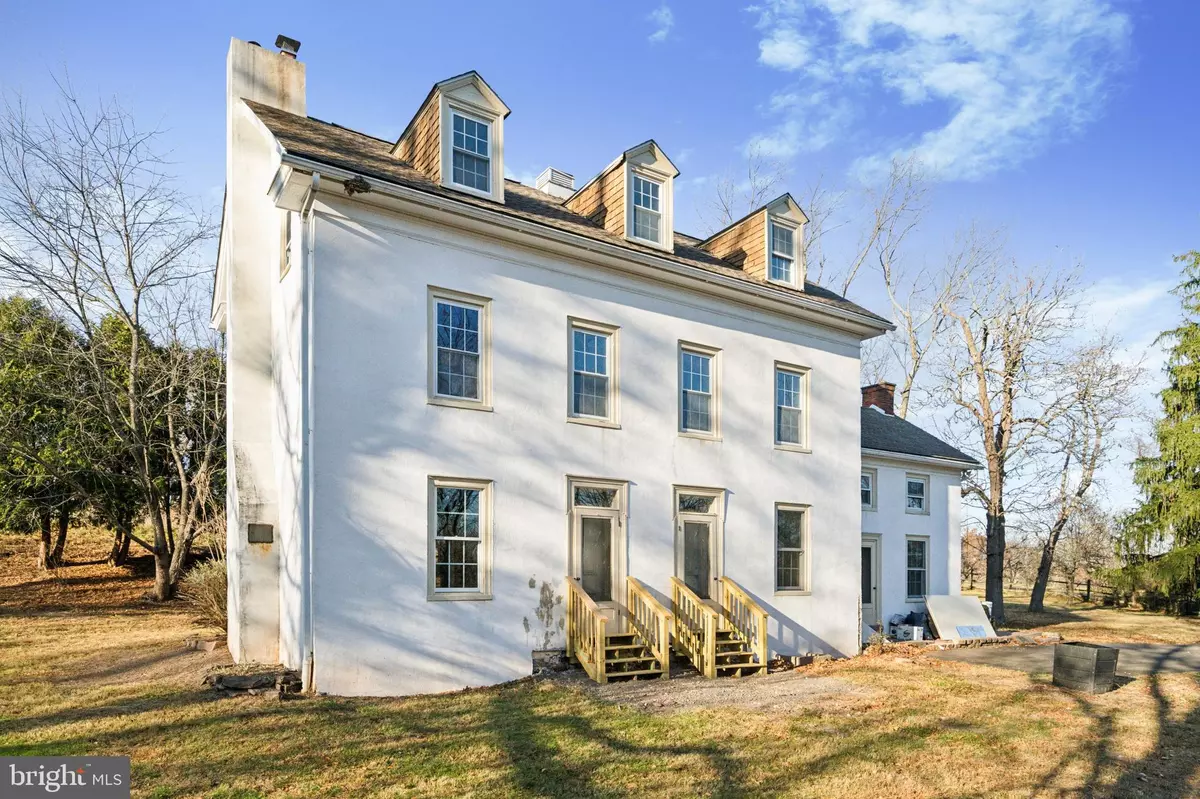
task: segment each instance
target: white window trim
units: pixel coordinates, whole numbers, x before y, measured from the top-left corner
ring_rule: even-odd
[[[773,559],[772,568],[774,592],[775,596],[808,596],[812,594],[812,569],[811,565],[812,553],[810,529],[811,525],[811,506],[806,504],[788,503],[775,503],[772,530],[772,545]],[[803,588],[781,588],[778,583],[778,557],[779,553],[778,532],[778,517],[780,511],[794,511],[803,513],[801,545],[803,555],[802,574]]]
[[[678,343],[676,366],[677,431],[680,436],[712,441],[721,441],[721,385],[720,370],[721,364],[720,349],[681,340]],[[710,380],[712,428],[711,432],[684,429],[682,360],[684,353],[702,355],[711,358]]]
[[[428,480],[427,507],[427,601],[475,601],[492,599],[493,481],[479,479],[430,476]],[[435,588],[436,554],[436,493],[438,488],[462,488],[480,491],[479,589],[475,590],[440,590]]]
[[[766,230],[765,252],[767,253],[766,276],[768,282],[780,285],[787,285],[793,287],[799,287],[800,270],[800,258],[797,252],[800,248],[798,244],[800,237],[800,227],[793,223],[778,216],[768,215]],[[773,245],[772,226],[777,225],[791,231],[793,240],[793,250],[790,256],[792,263],[792,279],[788,281],[779,280],[771,278],[771,258],[774,253]]]
[[[690,520],[708,521],[712,526],[712,539],[710,543],[710,576],[715,583],[724,575],[724,535],[725,501],[726,489],[719,488],[679,485],[674,485],[672,495],[672,513],[675,529],[675,576],[682,581],[684,577],[684,551],[682,533],[683,522]],[[707,513],[679,510],[680,495],[698,495],[712,498],[714,502]]]
[[[905,537],[904,566],[905,572],[904,581],[906,598],[906,602],[911,603],[923,602],[929,591],[930,563],[931,553],[930,540],[929,536],[909,535]],[[908,594],[908,573],[910,569],[908,565],[908,544],[911,541],[923,542],[925,552],[924,581],[925,595],[915,596]]]
[[[674,251],[673,202],[673,189],[671,176],[645,166],[632,164],[627,161],[625,179],[625,240],[670,252]],[[634,236],[634,200],[633,179],[634,175],[660,185],[659,200],[660,210],[659,241],[654,241]]]
[[[595,426],[613,429],[620,429],[620,390],[619,327],[568,315],[567,334],[567,423]],[[573,332],[577,329],[609,336],[608,368],[609,388],[608,416],[603,418],[575,414],[573,402],[574,350],[573,345]]]
[[[905,479],[904,509],[906,514],[917,515],[930,515],[930,475],[913,473],[906,473]],[[924,496],[923,507],[919,510],[910,508],[908,504],[909,495],[908,490],[908,481],[920,481],[924,483]]]
[[[427,404],[492,412],[492,348],[491,299],[479,296],[437,287],[430,285],[427,289]],[[470,399],[437,394],[437,326],[436,305],[438,300],[477,307],[480,311],[480,350],[479,399]]]
[[[440,106],[440,159],[439,168],[442,187],[465,193],[504,203],[503,145],[503,117],[490,110],[467,103],[458,98],[451,100],[442,94]],[[485,192],[453,182],[453,113],[489,125],[489,140],[490,192]]]
[[[808,454],[812,451],[809,437],[810,429],[810,385],[811,369],[807,367],[776,361],[772,375],[772,431],[775,448],[781,450]],[[776,380],[778,371],[788,372],[800,376],[802,384],[801,429],[801,443],[781,442],[778,437],[777,411],[778,403]]]
[[[871,503],[862,505],[863,511],[877,511],[878,507],[878,469],[871,467],[865,467],[861,470],[862,476],[870,477],[871,487]],[[860,492],[860,500],[861,498],[861,490]]]

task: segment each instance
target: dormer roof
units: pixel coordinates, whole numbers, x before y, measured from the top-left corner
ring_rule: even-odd
[[[575,210],[562,199],[510,180],[503,182],[505,197],[503,204],[449,188],[394,152],[394,143],[311,117],[299,116],[250,101],[244,101],[278,143],[285,163],[305,173],[323,165],[333,172],[362,178],[369,190],[418,192],[458,204],[466,215],[484,210],[512,218],[516,223],[538,225],[578,239],[583,247],[598,245],[626,249],[632,257],[654,256],[669,270],[687,269],[753,284],[767,284],[764,278],[744,272],[740,266],[701,247],[702,240],[679,232],[668,233],[669,248],[655,248],[606,229],[604,225]],[[774,284],[770,289],[786,293],[814,308],[825,308],[832,318],[847,318],[878,331],[892,329],[892,325],[885,319],[827,289],[806,281],[795,287]],[[661,148],[651,140],[623,152],[604,172],[633,154],[662,155]],[[673,164],[666,168],[672,176],[678,173]]]
[[[397,152],[401,142],[411,133],[413,128],[433,99],[441,93],[460,93],[464,89],[473,89],[478,95],[480,104],[494,111],[500,112],[501,118],[506,118],[512,113],[509,108],[478,72],[472,70],[435,83],[402,133],[393,148],[393,152]]]

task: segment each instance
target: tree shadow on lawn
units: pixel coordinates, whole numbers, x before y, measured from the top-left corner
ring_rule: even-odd
[[[1200,701],[1185,714],[1174,713],[1170,699],[1163,690],[1162,677],[1157,673],[1171,655],[1165,651],[1158,659],[1149,676],[1145,677],[1154,705],[1156,728],[1154,744],[1145,755],[1135,760],[1126,761],[1114,752],[1119,707],[1101,707],[1091,696],[1064,690],[1092,724],[1092,736],[1073,751],[1067,753],[1047,774],[1034,793],[1049,789],[1060,775],[1074,762],[1082,759],[1088,774],[1078,794],[1087,797],[1114,797],[1118,799],[1133,796],[1154,797],[1158,799],[1182,799],[1198,795],[1194,782],[1200,775]],[[1120,773],[1114,783],[1105,786],[1106,772],[1117,769]],[[1195,686],[1200,690],[1200,674],[1189,675]],[[1140,681],[1124,678],[1122,685]]]

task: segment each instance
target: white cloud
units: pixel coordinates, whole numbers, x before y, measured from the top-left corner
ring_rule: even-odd
[[[811,61],[810,45],[808,41],[791,28],[781,27],[776,29],[760,42],[759,62],[767,66],[789,71],[801,69]]]
[[[869,172],[896,157],[916,150],[932,174],[948,179],[976,179],[1026,160],[1053,141],[1077,132],[1101,111],[1115,69],[1121,64],[1130,40],[1130,20],[1104,0],[990,0],[986,3],[943,0],[772,0],[758,7],[761,64],[798,75],[791,92],[829,92],[855,109],[881,102],[880,93],[909,106],[926,106],[947,111],[945,120],[937,126],[899,132],[892,143],[859,158],[858,171]],[[819,126],[824,107],[809,102],[779,107],[774,97],[769,109],[782,117],[774,129],[759,136],[781,140],[804,135]],[[791,142],[793,152],[819,148],[815,143]]]
[[[674,25],[674,17],[671,8],[664,3],[649,14],[647,18],[654,26],[654,31],[649,35],[648,40],[653,43],[661,42],[666,40]]]

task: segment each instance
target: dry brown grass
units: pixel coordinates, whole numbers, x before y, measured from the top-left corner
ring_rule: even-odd
[[[822,680],[806,699],[766,710],[742,706],[655,706],[556,682],[527,682],[451,695],[405,699],[312,699],[219,698],[199,685],[201,674],[227,656],[184,651],[182,639],[199,631],[184,606],[138,604],[147,579],[98,566],[71,567],[58,579],[32,573],[32,548],[23,540],[0,537],[0,550],[17,552],[0,564],[0,754],[130,754],[136,797],[483,797],[532,796],[1057,797],[1114,796],[1178,797],[1200,795],[1200,684],[1191,674],[1139,680],[1100,698],[1072,695],[1026,674],[891,652],[808,668],[788,680],[812,676]],[[783,682],[748,677],[746,684],[767,692]],[[835,682],[852,690],[824,690]]]

